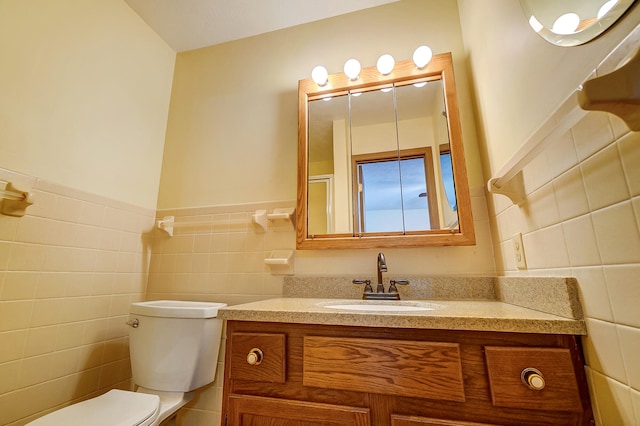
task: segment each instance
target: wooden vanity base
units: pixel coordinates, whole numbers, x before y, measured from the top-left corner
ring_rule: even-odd
[[[370,425],[380,426],[581,425],[594,425],[578,336],[569,335],[354,327],[233,321],[227,321],[227,329],[222,424],[232,426],[263,426]]]

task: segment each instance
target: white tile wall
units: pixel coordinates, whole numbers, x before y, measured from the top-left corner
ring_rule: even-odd
[[[148,249],[155,212],[0,169],[0,186],[11,180],[33,188],[35,202],[22,218],[0,215],[0,424],[17,426],[56,408],[96,395],[114,387],[127,388],[131,386],[126,321],[129,303],[145,298],[149,257]]]
[[[583,341],[596,417],[600,425],[640,425],[640,385],[638,378],[640,367],[640,311],[637,304],[640,299],[640,167],[640,132],[631,132],[617,116],[592,111],[567,133],[551,144],[550,148],[524,169],[523,176],[527,190],[527,200],[520,206],[513,205],[504,196],[494,195],[489,199],[498,272],[507,275],[570,275],[578,278],[588,326],[588,335]],[[510,242],[511,235],[522,231],[528,269],[523,271],[516,269]]]

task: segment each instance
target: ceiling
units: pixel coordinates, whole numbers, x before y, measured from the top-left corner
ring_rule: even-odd
[[[393,2],[399,0],[124,0],[136,13],[177,52],[186,51],[248,37],[348,13]]]

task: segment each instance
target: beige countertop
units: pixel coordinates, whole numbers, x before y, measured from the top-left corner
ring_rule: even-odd
[[[438,329],[563,334],[586,335],[586,326],[582,319],[569,318],[496,300],[426,300],[404,301],[438,305],[437,309],[425,311],[398,312],[390,311],[364,311],[327,308],[327,304],[342,304],[363,303],[356,299],[335,299],[304,297],[284,297],[226,307],[218,311],[218,318],[229,320],[355,326],[428,329]],[[394,301],[386,301],[387,305]],[[366,301],[373,303],[381,302]]]

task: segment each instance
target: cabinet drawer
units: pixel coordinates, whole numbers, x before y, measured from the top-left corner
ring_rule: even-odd
[[[230,375],[232,379],[248,380],[260,382],[284,383],[286,379],[285,334],[246,333],[236,332],[231,334],[228,344],[231,344]]]
[[[502,347],[489,346],[484,348],[493,405],[503,407],[581,412],[582,406],[571,356],[569,349],[551,348],[536,348]],[[533,388],[526,384],[526,370],[540,375],[533,384]]]
[[[309,386],[393,395],[465,402],[459,344],[454,343],[441,343],[417,341],[306,336],[304,339],[303,384]]]

